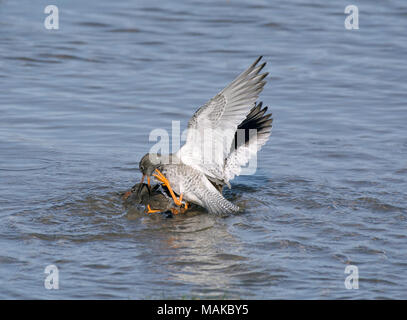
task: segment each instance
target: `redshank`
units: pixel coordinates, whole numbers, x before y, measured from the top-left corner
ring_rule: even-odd
[[[149,177],[152,175],[168,189],[176,205],[183,210],[187,209],[190,202],[206,208],[210,213],[223,214],[239,212],[239,207],[224,198],[221,192],[224,185],[230,186],[230,180],[241,173],[242,167],[246,165],[251,157],[259,151],[269,138],[272,124],[271,114],[266,114],[267,107],[262,108],[262,103],[256,104],[256,101],[266,82],[265,78],[269,73],[260,73],[266,63],[258,65],[262,57],[259,57],[253,64],[213,98],[200,108],[196,112],[189,121],[188,126],[186,143],[175,154],[165,155],[148,153],[140,160],[139,167],[143,175],[142,182],[146,176],[150,185]],[[255,138],[246,136],[248,129],[257,129]],[[243,129],[244,135],[239,139],[239,129]]]

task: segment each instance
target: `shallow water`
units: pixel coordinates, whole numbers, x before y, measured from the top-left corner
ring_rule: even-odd
[[[403,0],[380,2],[358,1],[360,30],[350,31],[344,28],[346,2],[292,0],[277,4],[266,1],[137,1],[53,1],[60,9],[60,29],[51,31],[44,28],[44,9],[48,1],[3,1],[0,6],[0,298],[120,298],[205,298],[304,299],[407,298],[406,218],[407,214],[407,64],[407,5]],[[270,142],[260,151],[256,175],[236,178],[226,196],[245,209],[238,215],[222,218],[199,212],[192,212],[169,219],[158,214],[148,215],[125,207],[119,195],[139,180],[138,160],[155,142],[149,142],[149,132],[155,128],[171,129],[171,120],[180,120],[183,129],[194,111],[230,81],[259,55],[265,56],[270,77],[261,98],[273,111],[274,125]],[[44,269],[51,263],[59,268],[59,290],[44,289]],[[346,265],[356,265],[359,270],[359,289],[347,290],[344,285]]]

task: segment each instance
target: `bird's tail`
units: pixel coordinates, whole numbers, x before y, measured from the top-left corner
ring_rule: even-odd
[[[232,203],[226,199],[218,192],[210,192],[204,199],[204,206],[210,213],[217,214],[232,214],[237,212],[241,209],[238,206]]]

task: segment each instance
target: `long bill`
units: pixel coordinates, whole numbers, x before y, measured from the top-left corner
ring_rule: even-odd
[[[149,195],[151,194],[150,183],[150,177],[145,174],[143,174],[142,178],[137,191],[137,195],[139,195],[142,189],[144,182],[144,180],[147,176],[147,183],[148,187]]]

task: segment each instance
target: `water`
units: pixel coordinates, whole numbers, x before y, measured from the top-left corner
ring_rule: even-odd
[[[357,1],[360,29],[351,31],[344,28],[346,1],[296,0],[282,2],[225,0],[207,1],[52,1],[59,7],[59,30],[45,30],[44,25],[46,1],[4,1],[0,2],[0,298],[91,298],[146,299],[167,298],[338,299],[407,298],[406,218],[407,214],[407,109],[406,105],[407,91],[407,5],[403,0],[381,2]],[[226,196],[245,210],[240,214],[224,218],[192,212],[169,219],[159,215],[147,215],[124,207],[120,194],[139,181],[138,160],[155,143],[148,140],[150,131],[155,128],[171,129],[171,120],[180,120],[184,130],[191,114],[259,56],[264,54],[270,77],[261,98],[271,108],[275,120],[271,139],[259,154],[257,174],[236,178]],[[55,264],[59,270],[59,290],[44,289],[45,266]],[[344,286],[346,265],[356,265],[359,271],[359,290],[347,290]]]

